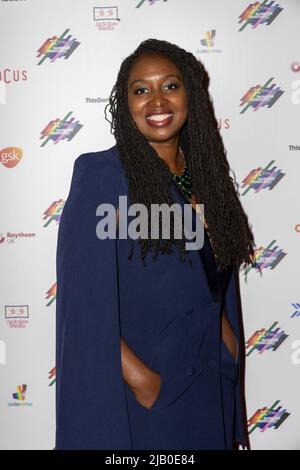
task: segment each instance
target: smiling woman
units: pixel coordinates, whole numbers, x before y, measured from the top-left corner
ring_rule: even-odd
[[[131,115],[139,131],[144,135],[160,156],[174,173],[181,173],[184,162],[180,159],[180,155],[178,147],[179,133],[187,120],[188,112],[187,96],[180,72],[174,63],[164,55],[155,53],[150,54],[145,54],[139,58],[131,69],[128,79],[128,102]]]
[[[151,39],[142,42],[122,63],[107,106],[112,116],[110,123],[117,144],[106,150],[81,155],[75,161],[70,191],[60,220],[57,253],[57,330],[56,449],[219,449],[233,449],[236,442],[246,448],[245,415],[241,393],[241,337],[237,293],[238,270],[241,264],[252,264],[254,239],[229,172],[229,167],[213,115],[203,66],[191,53],[166,41]],[[170,237],[163,237],[163,220],[158,219],[159,237],[101,239],[96,236],[96,211],[99,204],[107,204],[117,208],[120,196],[127,196],[130,205],[141,204],[149,210],[152,204],[181,205],[192,204],[192,227],[198,222],[197,204],[204,204],[205,214],[200,221],[204,227],[204,245],[198,250],[185,250],[186,237],[176,238],[171,226]],[[128,233],[129,220],[124,221],[120,210],[117,222]],[[149,215],[148,225],[150,232],[153,221]]]

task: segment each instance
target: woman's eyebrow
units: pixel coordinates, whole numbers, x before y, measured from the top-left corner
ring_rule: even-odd
[[[176,78],[181,81],[182,80],[180,76],[176,74],[172,74],[174,73],[166,75],[162,78],[176,77]],[[133,81],[130,85],[131,88],[135,83],[140,82],[145,82],[148,80],[146,79],[137,79]]]

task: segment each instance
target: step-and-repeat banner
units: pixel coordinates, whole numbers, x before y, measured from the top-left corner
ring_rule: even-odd
[[[300,368],[300,299],[299,276],[300,220],[299,203],[300,145],[299,122],[300,99],[299,0],[260,1],[238,0],[124,0],[108,2],[89,0],[0,0],[0,205],[0,448],[5,449],[52,449],[54,445],[55,419],[55,328],[56,282],[55,256],[59,221],[69,189],[74,160],[82,153],[106,149],[115,143],[104,115],[104,109],[122,61],[141,41],[152,37],[173,42],[191,52],[202,61],[210,77],[209,89],[230,164],[238,182],[241,201],[252,225],[257,248],[256,259],[261,271],[250,269],[246,278],[240,272],[240,283],[245,333],[246,373],[246,392],[248,428],[252,449],[300,449],[300,407],[299,402]],[[74,407],[81,407],[75,399]]]

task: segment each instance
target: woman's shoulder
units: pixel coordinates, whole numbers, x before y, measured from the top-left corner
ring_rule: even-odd
[[[82,153],[75,159],[74,164],[74,171],[78,172],[82,174],[89,173],[93,170],[97,171],[101,169],[106,172],[116,172],[121,170],[121,162],[116,145],[114,145],[108,149],[92,152]]]
[[[92,202],[93,194],[97,197],[100,195],[107,200],[118,194],[121,182],[122,166],[116,144],[108,149],[99,151],[83,153],[78,156],[74,162],[73,171],[69,193],[69,197],[82,197],[86,199],[89,198]]]

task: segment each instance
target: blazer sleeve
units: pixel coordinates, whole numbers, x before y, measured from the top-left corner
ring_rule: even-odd
[[[249,450],[249,440],[247,430],[247,426],[246,409],[244,397],[242,393],[243,383],[243,379],[241,371],[242,370],[241,363],[241,354],[243,350],[243,343],[241,319],[238,312],[237,284],[238,282],[238,273],[236,269],[232,269],[227,282],[224,307],[239,344],[240,351],[238,359],[238,366],[239,370],[237,382],[235,386],[235,407],[236,411],[235,416],[235,421],[234,440],[240,444],[243,449],[248,448]]]
[[[118,293],[116,239],[100,240],[96,234],[96,226],[99,219],[96,215],[96,207],[103,202],[117,206],[120,172],[109,155],[109,151],[80,155],[75,161],[70,190],[62,214],[59,226],[56,257],[57,291],[56,310],[56,450],[69,449],[132,449],[125,386],[122,373],[120,341],[119,299]]]

